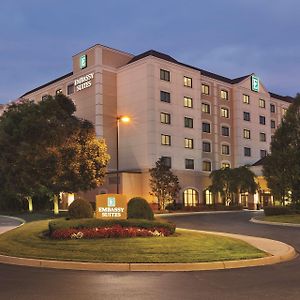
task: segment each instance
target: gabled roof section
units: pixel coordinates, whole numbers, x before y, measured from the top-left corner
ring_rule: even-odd
[[[294,98],[289,96],[283,96],[270,92],[269,93],[272,98],[273,98],[281,100],[287,102],[292,103],[294,100]]]
[[[264,163],[266,159],[266,157],[264,157],[262,158],[253,164],[251,165],[254,166],[262,166]]]
[[[64,75],[51,81],[47,83],[37,87],[34,89],[27,92],[20,97],[21,98],[22,98],[27,95],[29,94],[37,91],[52,84],[69,77],[73,75],[73,72],[71,72],[69,73]]]

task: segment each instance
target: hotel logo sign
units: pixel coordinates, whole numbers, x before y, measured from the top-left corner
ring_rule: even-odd
[[[76,78],[74,82],[75,90],[76,92],[80,91],[84,89],[92,86],[92,79],[94,79],[94,73],[90,73],[88,74],[77,79]]]
[[[96,196],[96,218],[105,219],[127,219],[127,199],[125,195],[115,194],[102,194]]]
[[[259,82],[259,78],[256,76],[251,76],[251,89],[252,91],[259,92],[259,87],[260,83]]]
[[[84,55],[80,56],[80,69],[83,69],[87,67],[87,55]]]

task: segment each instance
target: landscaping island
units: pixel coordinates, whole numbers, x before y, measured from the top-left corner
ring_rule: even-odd
[[[279,215],[269,216],[265,216],[260,220],[271,222],[285,223],[298,224],[300,225],[300,214],[294,214],[290,215]]]

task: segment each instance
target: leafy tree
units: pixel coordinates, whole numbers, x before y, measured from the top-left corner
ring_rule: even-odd
[[[263,173],[274,196],[278,198],[284,204],[285,199],[290,197],[294,205],[300,202],[300,94],[297,94],[293,102],[288,109],[286,114],[274,135],[271,144],[271,154],[266,157],[263,163]]]
[[[0,156],[0,187],[8,191],[13,191],[24,198],[28,199],[29,204],[32,205],[32,197],[42,190],[53,195],[56,214],[58,210],[58,196],[60,192],[76,192],[93,188],[102,183],[109,157],[106,153],[106,146],[103,140],[96,139],[93,126],[90,122],[75,117],[74,113],[76,109],[72,101],[61,94],[54,97],[49,96],[40,102],[36,103],[24,100],[16,104],[12,104],[0,119],[0,146],[2,150]]]
[[[164,209],[167,204],[173,201],[175,202],[177,196],[180,189],[179,181],[177,176],[173,174],[169,167],[165,165],[161,157],[156,163],[155,167],[150,169],[149,170],[151,178],[150,179],[150,186],[151,190],[150,194],[157,197],[158,201],[158,210]]]
[[[233,203],[237,203],[237,194],[243,192],[248,192],[254,194],[258,187],[255,181],[255,176],[253,172],[246,166],[241,166],[241,167],[230,169],[232,168],[226,168],[212,171],[209,178],[213,181],[209,188],[210,191],[215,194],[220,193],[221,197],[225,200],[225,204],[229,205]]]

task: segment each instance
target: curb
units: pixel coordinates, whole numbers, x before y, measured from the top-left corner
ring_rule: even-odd
[[[182,216],[190,215],[207,214],[216,214],[233,213],[240,213],[246,210],[233,210],[231,211],[209,211],[191,212],[185,212],[173,213],[169,213],[155,214],[156,218],[157,217],[163,216],[162,217],[166,216],[170,217],[171,216],[179,216],[184,215]]]
[[[289,223],[275,222],[265,221],[254,218],[252,218],[251,217],[250,222],[260,224],[270,225],[277,226],[296,227],[300,228],[300,224]]]
[[[66,261],[61,261],[38,259],[23,258],[0,255],[0,263],[43,268],[64,269],[75,270],[98,271],[116,271],[120,272],[125,271],[156,271],[165,272],[188,271],[213,270],[227,269],[260,266],[274,264],[290,260],[297,256],[295,249],[289,245],[278,241],[250,236],[226,233],[194,230],[182,229],[180,230],[216,235],[229,237],[242,240],[259,249],[269,254],[269,256],[263,258],[231,261],[204,262],[200,263],[95,263]]]

